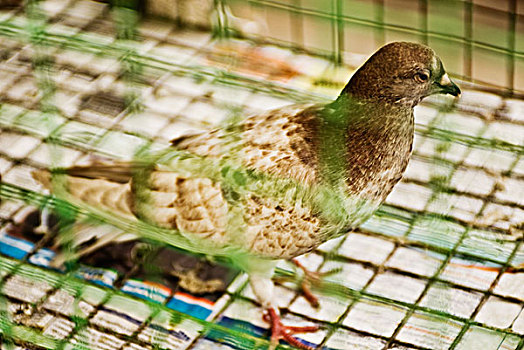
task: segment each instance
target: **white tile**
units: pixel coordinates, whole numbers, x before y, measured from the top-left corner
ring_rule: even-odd
[[[463,337],[455,349],[460,350],[473,350],[482,349],[486,350],[497,349],[512,350],[517,348],[519,341],[518,337],[497,332],[484,328],[473,326],[467,330]]]
[[[505,177],[501,182],[502,186],[502,190],[496,192],[495,196],[497,199],[521,205],[524,205],[524,180]]]
[[[184,135],[189,135],[201,132],[205,129],[188,123],[184,121],[179,120],[171,123],[163,128],[162,128],[161,132],[158,136],[162,137],[164,140],[169,141]]]
[[[45,297],[47,292],[51,290],[52,286],[48,283],[40,280],[40,281],[35,280],[28,277],[24,277],[16,275],[8,279],[5,283],[2,289],[2,293],[12,298],[23,301],[31,303],[35,303]]]
[[[506,99],[504,102],[504,108],[500,113],[513,121],[524,123],[524,101],[519,99]]]
[[[145,111],[145,112],[129,115],[124,118],[120,123],[120,124],[126,131],[130,131],[148,135],[153,136],[157,135],[169,122],[168,118],[164,115],[157,113]]]
[[[167,92],[170,94],[175,94],[183,96],[193,97],[202,96],[208,93],[213,90],[213,85],[209,84],[209,83],[188,77],[169,76],[167,79],[165,79],[160,89],[164,91],[157,91],[161,96],[165,96]]]
[[[281,286],[275,285],[273,295],[272,301],[274,305],[280,307],[278,308],[283,308],[288,307],[290,303],[296,295],[295,291],[285,288]],[[248,283],[242,291],[241,294],[242,296],[257,302],[258,300],[254,293],[250,284]]]
[[[214,101],[221,104],[228,104],[236,106],[239,106],[243,104],[251,93],[248,89],[235,88],[227,86],[218,85],[214,87],[212,95]]]
[[[208,103],[200,102],[195,102],[180,111],[178,114],[185,117],[189,120],[194,120],[200,122],[205,123],[216,126],[232,113],[230,110],[219,108]]]
[[[247,99],[246,103],[249,108],[262,111],[267,111],[279,108],[293,104],[293,101],[285,99],[273,97],[268,95],[262,94],[253,94]]]
[[[3,200],[0,203],[0,217],[7,219],[8,219],[22,207],[23,203],[18,201],[13,201],[1,199]],[[1,181],[4,181],[3,177]]]
[[[155,56],[168,60],[172,63],[181,64],[186,62],[192,58],[195,54],[195,50],[191,49],[185,48],[171,44],[165,43],[161,43],[153,48],[149,53],[150,55]]]
[[[515,165],[512,170],[513,173],[520,175],[524,175],[524,157],[521,157]]]
[[[386,266],[389,267],[393,267],[405,271],[428,277],[433,276],[434,274],[442,263],[444,256],[440,254],[427,250],[427,251],[420,249],[408,247],[399,247],[395,252],[391,258],[387,261]]]
[[[167,91],[162,91],[157,95],[152,95],[146,96],[144,100],[144,104],[151,112],[156,113],[162,114],[169,117],[173,117],[177,115],[180,111],[187,107],[191,100],[191,98],[187,96],[172,94],[168,94]]]
[[[294,259],[297,261],[305,268],[310,271],[316,271],[324,259],[322,256],[314,253],[306,253]],[[288,260],[280,260],[277,266],[290,271],[295,271],[299,274],[303,274],[303,270],[295,265],[292,261]]]
[[[322,244],[318,247],[317,248],[318,251],[323,252],[331,252],[335,250],[341,243],[346,237],[346,235],[343,235],[336,238],[330,240]],[[0,159],[0,170],[1,168],[1,157]]]
[[[9,99],[26,101],[31,100],[35,100],[39,94],[39,91],[35,81],[29,78],[23,78],[13,85],[5,93]]]
[[[7,160],[7,159],[0,157],[0,174],[4,174],[6,171],[6,170],[10,168],[13,164],[12,162]]]
[[[473,221],[476,215],[481,209],[483,205],[483,201],[482,200],[467,196],[444,193],[439,193],[427,207],[427,211],[451,216],[469,222]]]
[[[133,159],[136,155],[139,150],[143,150],[143,147],[147,145],[145,139],[133,135],[116,132],[110,132],[104,136],[96,146],[97,151],[105,153],[118,158],[129,160]]]
[[[407,184],[401,182],[395,186],[393,190],[386,199],[386,203],[389,204],[417,211],[422,211],[425,207],[428,200],[431,196],[432,192],[429,188],[411,183]]]
[[[494,296],[490,296],[488,300],[484,304],[475,318],[475,321],[480,322],[486,325],[501,328],[509,328],[522,310],[522,305],[508,302]]]
[[[449,220],[443,219],[436,216],[418,216],[415,221],[408,236],[409,239],[418,242],[447,249],[453,248],[464,233],[465,229],[464,226],[455,223]]]
[[[336,332],[330,337],[326,343],[326,345],[329,349],[344,350],[373,350],[382,349],[386,343],[384,340],[370,336],[367,336],[341,329]]]
[[[150,325],[145,327],[138,335],[137,339],[144,341],[153,345],[153,348],[158,348],[174,350],[180,350],[187,349],[192,342],[200,335],[204,327],[203,325],[195,320],[187,318],[181,319],[183,320],[173,318],[173,313],[167,310],[162,310],[153,316]]]
[[[403,302],[413,303],[417,300],[424,289],[427,281],[406,276],[391,272],[386,272],[376,276],[373,281],[367,289],[367,292]]]
[[[465,90],[461,92],[461,96],[458,101],[458,107],[470,111],[485,114],[494,111],[500,107],[502,103],[502,97],[496,94],[490,93],[474,90]]]
[[[424,182],[428,182],[432,179],[436,177],[442,178],[447,178],[450,174],[453,169],[450,165],[436,162],[429,159],[412,158],[409,163],[403,178],[408,179],[416,180]]]
[[[144,348],[144,346],[133,343],[126,343],[122,349],[123,350],[143,350]]]
[[[524,126],[512,123],[502,122],[491,122],[486,132],[482,136],[484,138],[500,140],[516,145],[522,145],[524,142]]]
[[[494,290],[494,293],[504,296],[516,298],[524,301],[524,272],[515,273],[513,272],[507,272],[502,275],[497,284]]]
[[[222,315],[234,319],[248,322],[256,326],[267,329],[269,328],[269,324],[264,321],[263,317],[265,310],[246,300],[237,299],[232,302],[227,308]]]
[[[54,311],[67,316],[74,315],[80,316],[85,318],[94,310],[95,306],[81,299],[80,300],[65,290],[60,289],[47,298],[43,305],[44,308]]]
[[[368,236],[356,233],[352,233],[347,236],[347,238],[339,249],[338,253],[344,256],[354,259],[373,263],[379,265],[384,261],[394,248],[394,244],[390,241],[382,239],[376,237]]]
[[[502,172],[508,170],[513,163],[515,159],[515,155],[509,152],[502,151],[498,150],[492,150],[477,148],[473,148],[464,161],[465,164],[470,165],[479,166],[485,169],[496,172]]]
[[[390,305],[366,301],[361,301],[353,305],[347,316],[343,321],[343,325],[362,331],[387,337],[391,336],[398,325],[404,317],[406,313],[406,310]]]
[[[90,20],[101,15],[103,11],[107,8],[107,4],[105,4],[89,1],[82,0],[82,1],[75,2],[73,6],[68,9],[66,16],[73,16],[77,18],[85,18]]]
[[[0,132],[0,149],[4,152],[10,157],[19,159],[24,157],[38,145],[41,141],[38,139],[30,136],[19,134],[7,132]]]
[[[494,232],[488,230],[472,229],[468,233],[456,251],[466,253],[481,258],[488,258],[503,263],[507,262],[515,248],[516,241],[510,239],[505,235],[500,233]],[[483,261],[484,265],[488,266],[491,264],[487,261]],[[474,264],[477,263],[473,261],[470,263]],[[484,259],[478,259],[482,261]]]
[[[477,223],[484,226],[493,226],[505,230],[509,230],[511,226],[516,226],[523,222],[524,222],[524,210],[517,207],[513,207],[496,204],[492,203],[488,203],[482,212],[482,216],[477,219]]]
[[[30,159],[46,167],[68,167],[73,165],[74,161],[80,157],[82,153],[76,150],[68,148],[63,147],[59,145],[41,144],[36,150],[29,155],[29,159]]]
[[[209,340],[205,338],[199,338],[195,343],[192,349],[197,350],[230,350],[231,348],[230,344],[224,344],[218,343],[215,341]],[[182,347],[175,347],[174,349],[178,350],[185,349],[188,347],[186,346]]]
[[[138,30],[142,35],[146,35],[149,37],[153,37],[160,40],[164,40],[168,35],[174,28],[174,24],[169,22],[148,19],[144,19],[139,22]]]
[[[181,29],[183,30],[177,30],[173,35],[177,43],[181,43],[188,46],[196,48],[203,47],[209,47],[213,40],[211,32],[201,31],[197,31],[187,30]]]
[[[443,350],[448,349],[462,328],[462,324],[452,320],[420,313],[414,313],[400,331],[396,339],[419,346],[436,350]]]
[[[46,14],[46,16],[51,17],[63,11],[68,5],[71,1],[72,0],[48,0],[41,3],[41,8]]]
[[[6,173],[2,175],[2,181],[17,185],[29,190],[40,192],[42,191],[41,185],[34,180],[31,175],[35,168],[23,165],[17,165],[12,168]]]
[[[432,123],[432,122],[438,115],[438,111],[436,108],[427,106],[426,105],[422,105],[418,104],[414,109],[415,121],[418,124],[424,125],[428,125]]]
[[[94,348],[102,349],[107,350],[116,350],[120,348],[127,342],[123,340],[116,337],[116,336],[99,331],[92,328],[82,328],[70,341],[73,345],[78,344],[89,344]],[[65,349],[74,349],[80,346],[71,346],[69,347],[66,345]]]
[[[512,328],[512,330],[520,334],[524,335],[524,313],[522,310],[519,315],[515,321],[514,322]]]
[[[328,296],[320,295],[316,295],[319,303],[319,308],[314,308],[305,298],[301,296],[292,303],[289,308],[293,312],[299,314],[318,320],[330,322],[336,322],[346,310],[351,300],[345,300],[341,297]]]
[[[518,249],[511,262],[511,266],[515,267],[520,265],[524,265],[524,245],[520,245],[520,246]]]
[[[485,196],[491,193],[493,186],[495,183],[495,178],[482,171],[470,169],[458,168],[454,173],[450,183],[451,187],[459,191],[479,195]]]
[[[374,271],[359,264],[342,262],[330,260],[324,264],[320,270],[320,272],[326,272],[335,269],[340,269],[340,272],[323,277],[323,280],[345,286],[354,290],[360,290],[364,287],[374,274]]]
[[[55,317],[44,327],[43,334],[51,337],[57,339],[63,339],[67,337],[75,327],[75,323],[72,321],[65,318],[59,317]]]
[[[420,305],[436,310],[442,311],[461,317],[467,318],[471,315],[482,298],[482,294],[474,292],[469,292],[448,286],[444,284],[439,283],[430,287],[428,291],[421,301]]]
[[[418,154],[428,157],[435,157],[440,158],[451,161],[455,163],[462,161],[465,156],[469,151],[471,147],[457,143],[452,143],[439,140],[426,136],[426,141],[419,147],[414,151]]]
[[[440,114],[433,125],[435,127],[447,130],[457,133],[472,136],[476,136],[480,134],[482,130],[485,126],[485,122],[481,119],[472,115],[461,114],[457,112]]]
[[[90,319],[90,323],[97,326],[112,330],[114,332],[125,335],[130,336],[136,331],[138,330],[139,324],[131,321],[117,314],[104,310],[98,310],[96,314]]]
[[[441,274],[440,273],[440,278],[447,281],[450,281],[463,286],[475,288],[482,290],[488,290],[494,280],[498,274],[498,267],[486,267],[485,265],[468,260],[465,260],[454,257],[450,261]]]
[[[406,210],[398,208],[386,206],[382,206],[372,217],[359,226],[361,229],[366,231],[384,235],[390,237],[398,237],[405,236],[410,229],[414,218],[414,214]]]

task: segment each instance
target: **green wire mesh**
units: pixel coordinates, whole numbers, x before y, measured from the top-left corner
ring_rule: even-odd
[[[141,18],[135,9],[155,7],[150,3],[116,1],[111,5],[89,1],[33,1],[1,11],[0,32],[2,44],[0,132],[1,186],[0,225],[16,225],[25,205],[53,208],[64,218],[58,235],[67,239],[74,217],[92,224],[108,223],[126,231],[137,233],[152,245],[193,248],[154,226],[131,223],[104,212],[43,193],[27,177],[31,169],[85,162],[89,154],[120,160],[148,156],[168,140],[190,129],[208,129],[251,113],[295,102],[323,102],[334,98],[356,66],[384,42],[401,39],[427,43],[437,51],[453,76],[462,79],[461,87],[471,89],[458,102],[443,98],[428,99],[417,109],[416,144],[407,174],[383,207],[357,232],[328,243],[303,261],[318,271],[341,269],[341,273],[326,278],[320,293],[322,309],[313,311],[291,285],[283,283],[278,286],[287,322],[321,324],[320,334],[306,340],[330,349],[524,349],[523,274],[516,268],[523,263],[524,177],[523,102],[518,99],[523,90],[522,5],[515,0],[493,4],[471,1],[305,1],[216,1],[210,5],[209,19],[195,21],[187,8],[205,3],[179,1],[174,19]],[[160,302],[133,297],[121,289],[133,277],[132,270],[120,277],[112,288],[102,287],[78,277],[83,265],[73,263],[66,273],[35,266],[40,250],[56,237],[45,235],[19,260],[0,255],[1,299],[0,331],[3,348],[195,348],[218,348],[220,342],[242,349],[266,348],[269,342],[248,328],[223,323],[223,316],[255,322],[245,309],[260,313],[243,276],[239,275],[215,305],[215,313],[204,320],[168,307],[169,297]],[[169,342],[178,326],[184,328],[190,339]],[[299,278],[283,263],[277,276]],[[111,324],[109,314],[119,316],[120,325]]]

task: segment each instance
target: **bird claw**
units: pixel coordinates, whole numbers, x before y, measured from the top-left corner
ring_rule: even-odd
[[[337,268],[322,272],[318,272],[312,271],[306,268],[301,262],[296,259],[292,259],[292,262],[300,269],[304,272],[304,276],[301,282],[301,290],[305,299],[306,299],[313,308],[318,308],[320,305],[318,299],[311,291],[311,286],[315,284],[319,285],[324,277],[332,275],[337,273],[341,271],[341,269]]]
[[[308,326],[302,327],[290,326],[286,326],[282,324],[280,317],[274,308],[269,308],[262,318],[271,325],[271,336],[270,340],[271,344],[271,349],[275,349],[281,339],[285,340],[289,344],[299,349],[308,350],[313,350],[315,349],[301,342],[296,338],[292,336],[296,333],[302,333],[315,332],[320,328],[317,326]]]

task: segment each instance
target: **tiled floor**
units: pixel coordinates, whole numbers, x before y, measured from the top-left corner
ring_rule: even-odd
[[[132,259],[145,244],[137,242],[114,245],[86,259],[66,274],[47,267],[54,254],[49,237],[35,235],[35,206],[42,199],[23,190],[42,191],[30,178],[31,169],[87,163],[96,158],[131,159],[141,150],[164,147],[170,139],[187,132],[212,128],[240,115],[267,110],[295,102],[324,101],[335,97],[351,70],[333,68],[328,61],[270,46],[257,46],[240,40],[216,41],[206,32],[182,30],[160,21],[149,20],[139,26],[140,41],[132,44],[115,39],[106,4],[86,1],[46,1],[41,4],[50,23],[48,37],[54,43],[50,48],[30,44],[24,32],[28,22],[15,10],[2,13],[9,26],[0,26],[0,97],[0,171],[2,178],[0,213],[0,270],[2,294],[0,309],[10,315],[12,322],[0,321],[0,332],[6,345],[11,337],[20,348],[74,348],[74,344],[103,349],[206,349],[235,348],[251,349],[264,346],[267,327],[244,275],[225,266],[202,263],[168,247],[156,246],[155,271],[146,262]],[[325,244],[316,252],[302,258],[304,264],[319,271],[340,270],[326,278],[326,291],[318,291],[321,307],[313,309],[289,282],[277,286],[277,297],[286,321],[298,325],[319,324],[321,331],[301,337],[305,342],[331,349],[497,349],[518,350],[524,348],[524,272],[515,268],[524,263],[523,226],[524,218],[524,102],[476,91],[465,91],[458,103],[448,98],[433,98],[416,109],[417,131],[414,154],[404,178],[381,209],[358,231]],[[206,292],[191,292],[187,276]],[[317,84],[328,72],[334,84]],[[52,58],[52,65],[34,63],[43,58]],[[289,263],[281,263],[282,270],[293,270]],[[172,261],[185,261],[177,268]],[[18,199],[27,198],[32,207]]]

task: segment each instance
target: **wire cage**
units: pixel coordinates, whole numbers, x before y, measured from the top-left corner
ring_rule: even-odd
[[[389,1],[344,1],[254,1],[227,1],[221,2],[230,6],[234,13],[240,13],[254,19],[263,18],[258,33],[254,33],[255,38],[311,51],[331,58],[334,62],[355,65],[354,54],[361,54],[367,57],[385,43],[397,40],[405,40],[427,44],[439,52],[448,69],[454,76],[475,84],[475,88],[497,91],[508,94],[522,93],[522,11],[522,4],[515,1]]]
[[[106,212],[65,201],[59,196],[46,193],[31,179],[31,170],[85,164],[98,161],[137,159],[163,148],[174,137],[198,130],[209,130],[258,112],[298,102],[326,102],[335,98],[355,69],[380,46],[394,40],[416,41],[433,47],[463,90],[462,98],[430,97],[416,108],[415,146],[407,171],[384,205],[358,230],[322,245],[318,250],[300,258],[301,263],[318,272],[334,271],[317,291],[321,307],[313,309],[290,281],[276,284],[277,300],[286,323],[321,326],[318,332],[299,336],[300,340],[319,349],[496,349],[519,350],[524,348],[524,104],[524,2],[515,0],[166,0],[130,1],[46,0],[0,1],[0,283],[0,335],[1,349],[267,349],[267,326],[245,275],[226,263],[208,260],[184,250],[184,243],[151,225],[126,222]],[[54,242],[61,241],[67,255],[74,220],[80,218],[87,229],[103,230],[106,224],[117,230],[140,234],[141,241],[113,242],[59,270],[49,266],[59,250]],[[287,261],[279,264],[278,278],[300,279]],[[56,226],[49,233],[38,230],[43,214]]]

